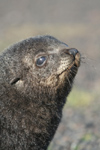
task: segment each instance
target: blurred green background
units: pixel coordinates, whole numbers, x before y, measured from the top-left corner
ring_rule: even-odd
[[[69,96],[68,100],[67,107],[72,107],[81,108],[89,106],[91,103],[100,97],[100,86],[99,88],[100,82],[100,0],[62,0],[5,0],[0,0],[0,51],[2,51],[10,45],[21,40],[32,36],[48,34],[52,35],[66,43],[71,47],[77,48],[80,52],[82,56],[82,61],[81,66],[75,80],[75,82],[73,90]]]

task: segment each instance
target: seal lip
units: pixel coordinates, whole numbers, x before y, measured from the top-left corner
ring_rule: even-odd
[[[68,74],[73,66],[74,66],[74,62],[70,63],[72,64],[69,64],[68,68],[64,69],[60,74],[59,72],[59,76],[65,72],[67,71]]]

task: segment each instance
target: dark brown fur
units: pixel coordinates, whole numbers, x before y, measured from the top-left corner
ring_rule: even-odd
[[[69,53],[70,49],[65,43],[61,42],[53,37],[49,36],[38,36],[36,37],[27,39],[20,42],[10,47],[6,50],[0,55],[0,132],[1,130],[0,139],[1,143],[0,146],[0,150],[46,150],[49,144],[53,137],[56,130],[61,119],[62,113],[62,109],[64,105],[66,98],[70,91],[72,87],[73,80],[77,72],[80,63],[80,57],[79,52],[76,58]],[[38,67],[36,63],[38,57],[46,55],[47,61],[42,67]]]

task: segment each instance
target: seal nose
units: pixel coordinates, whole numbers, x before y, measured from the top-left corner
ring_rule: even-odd
[[[74,56],[75,57],[78,52],[78,50],[74,48],[70,48],[72,49],[69,49],[69,54]]]

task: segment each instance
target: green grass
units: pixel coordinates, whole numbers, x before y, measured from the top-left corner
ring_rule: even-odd
[[[87,133],[83,135],[83,136],[76,145],[72,147],[72,150],[81,150],[84,145],[85,147],[86,143],[87,145],[89,141],[90,143],[93,139],[97,139],[99,138],[95,135],[90,133]]]
[[[91,103],[95,96],[94,93],[88,91],[84,91],[79,89],[74,88],[67,99],[67,106],[76,107],[85,107],[89,105]]]

